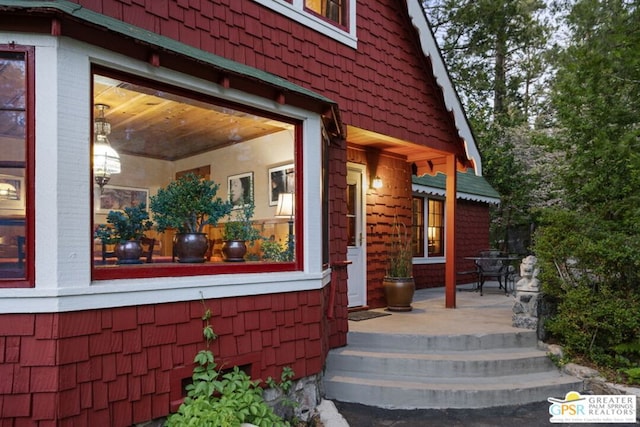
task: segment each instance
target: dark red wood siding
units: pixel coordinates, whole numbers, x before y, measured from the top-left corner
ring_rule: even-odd
[[[474,262],[463,258],[476,255],[481,251],[489,248],[489,204],[463,200],[458,200],[456,215],[456,223],[457,271],[474,271]],[[444,264],[414,264],[414,276],[417,289],[444,286]],[[460,275],[456,278],[458,284],[471,283],[475,278],[471,275]]]
[[[367,305],[372,308],[387,306],[382,285],[382,281],[385,274],[389,235],[392,230],[392,225],[396,219],[411,226],[412,198],[411,166],[404,157],[386,154],[369,149],[364,149],[357,147],[349,147],[347,151],[347,161],[362,164],[376,163],[376,174],[382,177],[384,182],[383,188],[377,190],[366,188],[366,222],[367,246]]]
[[[181,379],[191,377],[192,361],[198,351],[205,348],[202,332],[203,301],[193,301],[54,314],[0,314],[0,426],[127,426],[167,415],[181,398]],[[316,374],[322,370],[329,342],[344,344],[334,331],[346,331],[346,321],[341,324],[325,319],[330,291],[326,290],[208,300],[203,303],[213,314],[211,323],[219,338],[210,346],[218,362],[227,365],[249,365],[253,379],[279,378],[283,366],[291,367],[298,378]]]
[[[157,0],[74,0],[79,4],[87,8],[198,48],[277,75],[322,94],[335,101],[339,106],[342,120],[348,124],[423,145],[438,142],[452,142],[458,140],[456,127],[442,100],[441,91],[432,75],[431,68],[418,45],[416,33],[408,17],[405,4],[394,0],[376,0],[358,1],[356,5],[358,46],[356,50],[301,25],[250,0],[194,0],[173,2]]]

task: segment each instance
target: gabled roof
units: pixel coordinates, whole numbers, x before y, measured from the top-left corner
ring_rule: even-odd
[[[446,108],[453,114],[454,119],[460,138],[464,141],[467,157],[473,160],[476,174],[482,176],[482,161],[469,123],[457,93],[453,85],[432,31],[427,19],[421,0],[407,0],[407,5],[408,13],[412,23],[418,34],[420,45],[425,56],[429,58],[433,69],[433,73],[439,86],[442,90]]]
[[[457,172],[457,198],[485,203],[496,204],[500,204],[500,195],[483,177],[477,175],[471,171],[465,172]],[[434,175],[412,176],[412,190],[417,193],[441,196],[445,196],[446,180],[446,175],[442,173],[438,173]]]

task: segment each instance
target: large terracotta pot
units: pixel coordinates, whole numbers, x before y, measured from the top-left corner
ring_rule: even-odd
[[[413,277],[403,277],[399,278],[391,277],[385,277],[383,280],[383,286],[387,304],[387,309],[390,311],[412,311],[412,306],[411,305],[415,289],[415,283]]]
[[[230,262],[241,262],[245,261],[244,257],[247,251],[247,247],[245,241],[233,240],[225,241],[222,247],[222,251],[225,261]]]
[[[177,233],[175,240],[175,253],[179,263],[205,263],[205,255],[207,251],[209,243],[206,233]]]
[[[139,241],[135,240],[120,242],[116,243],[115,248],[115,254],[118,260],[117,263],[120,264],[139,264],[143,262],[140,259],[142,252],[142,248]]]

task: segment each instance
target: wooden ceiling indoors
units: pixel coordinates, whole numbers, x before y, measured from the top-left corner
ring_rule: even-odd
[[[293,126],[263,117],[190,99],[112,79],[96,76],[94,84],[94,103],[109,105],[104,116],[111,126],[111,133],[108,138],[112,146],[120,153],[154,158],[172,161],[277,132]]]

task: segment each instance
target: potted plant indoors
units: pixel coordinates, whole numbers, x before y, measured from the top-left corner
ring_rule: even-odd
[[[405,224],[396,217],[393,224],[388,245],[388,262],[385,276],[383,280],[383,286],[389,312],[390,311],[412,311],[411,305],[415,289],[415,284],[413,276],[413,256],[411,244],[411,236]]]
[[[144,233],[152,228],[153,223],[149,218],[149,214],[144,203],[138,205],[129,207],[125,207],[123,211],[117,211],[111,210],[107,215],[107,224],[100,224],[97,228],[95,234],[98,239],[99,237],[104,245],[115,244],[115,254],[118,259],[118,264],[136,264],[141,263],[142,248],[140,244],[140,239],[144,237]]]
[[[219,185],[213,181],[204,179],[192,173],[188,173],[159,190],[156,195],[152,196],[150,205],[158,230],[162,232],[169,228],[175,228],[177,232],[174,243],[175,254],[181,263],[203,263],[209,243],[207,236],[204,232],[205,225],[216,225],[219,219],[231,213],[232,204],[216,196]]]
[[[253,200],[248,201],[250,202],[242,205],[242,207],[233,211],[228,216],[230,220],[224,223],[223,233],[223,242],[222,251],[225,261],[230,262],[242,262],[247,251],[247,241],[252,245],[260,236],[259,230],[254,227],[252,219],[254,214],[255,206]]]

